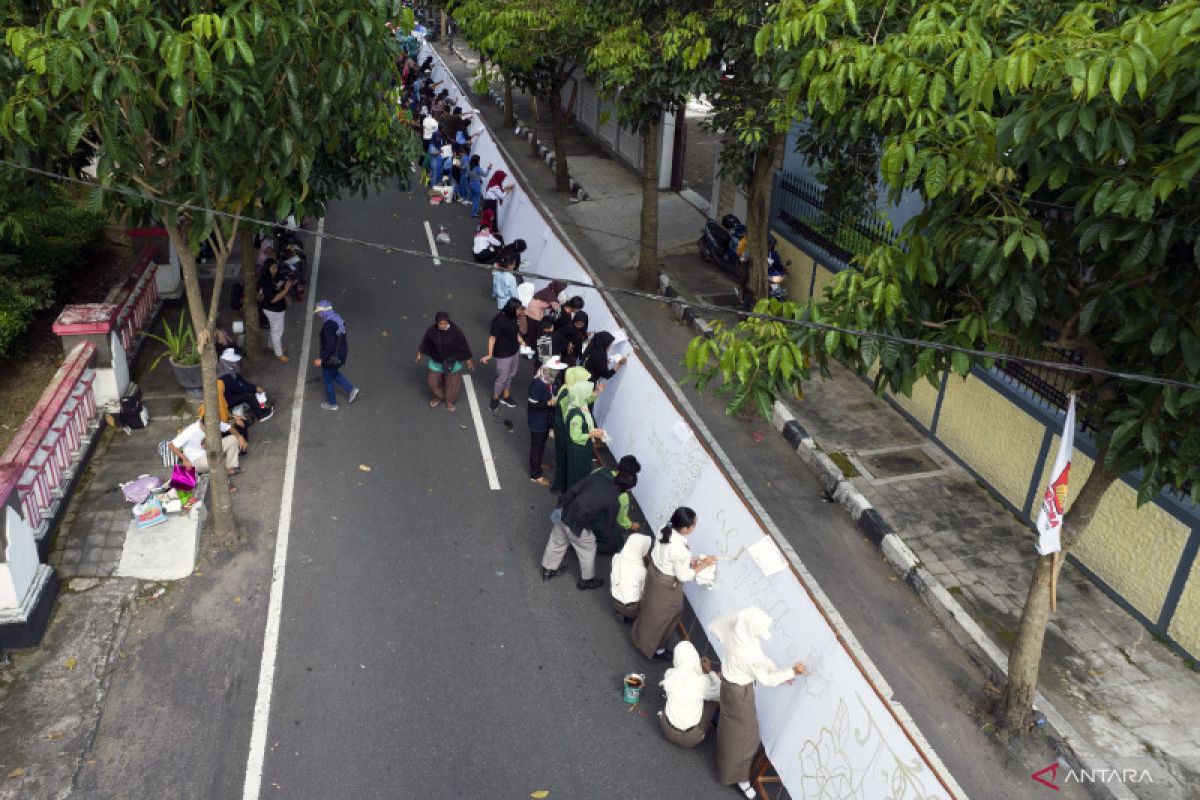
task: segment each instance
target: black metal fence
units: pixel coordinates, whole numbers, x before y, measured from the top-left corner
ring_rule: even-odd
[[[1083,375],[1068,369],[1055,369],[1030,365],[1012,361],[1002,361],[997,363],[998,370],[1022,387],[1051,406],[1066,410],[1069,400],[1069,393]],[[1075,350],[1041,346],[1018,346],[1009,349],[1009,354],[1013,356],[1071,365],[1084,365],[1083,355]],[[1090,409],[1091,392],[1080,392],[1077,396],[1076,422],[1078,430],[1095,433],[1098,429],[1097,422]],[[1058,334],[1048,330],[1046,339],[1052,339]]]
[[[851,263],[856,256],[864,256],[880,244],[890,244],[896,236],[884,220],[866,217],[834,207],[825,200],[825,187],[814,181],[789,172],[779,172],[773,196],[775,221],[822,250],[840,263],[835,266],[844,267]]]

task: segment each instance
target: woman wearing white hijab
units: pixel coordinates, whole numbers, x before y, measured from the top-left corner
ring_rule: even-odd
[[[761,743],[755,706],[754,683],[758,682],[765,686],[776,686],[790,681],[806,672],[805,664],[799,661],[787,668],[780,668],[762,651],[761,642],[768,639],[772,620],[766,612],[756,606],[722,614],[710,623],[709,634],[725,646],[722,661],[720,700],[722,712],[717,740],[718,781],[728,785],[736,784],[747,798],[754,798],[756,793],[749,783],[751,763]]]
[[[716,711],[721,692],[721,682],[719,674],[706,671],[704,664],[694,646],[689,641],[682,641],[674,648],[673,667],[667,670],[661,683],[666,696],[666,705],[659,718],[661,728],[666,739],[679,747],[692,749],[703,741]]]
[[[627,539],[621,551],[613,557],[610,580],[613,606],[618,615],[628,622],[637,617],[644,588],[647,571],[645,564],[645,559],[649,552],[652,541],[648,535],[632,532]]]

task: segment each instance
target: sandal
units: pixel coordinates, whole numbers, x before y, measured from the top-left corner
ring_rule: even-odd
[[[429,401],[430,408],[436,408],[440,404],[441,400],[437,398],[435,398]]]
[[[456,411],[456,405],[447,403],[447,411],[452,412]]]
[[[229,490],[231,494],[234,494],[238,492],[238,488],[235,486],[231,485],[229,486]]]

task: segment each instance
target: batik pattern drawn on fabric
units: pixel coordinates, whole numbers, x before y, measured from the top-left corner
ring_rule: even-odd
[[[924,784],[930,775],[918,757],[906,762],[898,757],[887,741],[858,692],[854,696],[862,711],[862,718],[852,727],[849,709],[844,698],[839,699],[837,709],[831,724],[822,726],[816,739],[807,740],[798,753],[801,769],[802,797],[823,800],[878,800],[868,791],[878,791],[880,780],[867,780],[873,773],[884,780],[891,790],[886,800],[921,800],[944,797],[940,785],[931,793]],[[860,762],[865,753],[866,761]]]

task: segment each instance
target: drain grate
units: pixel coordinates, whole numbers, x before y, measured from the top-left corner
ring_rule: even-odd
[[[928,456],[921,447],[913,447],[885,452],[879,452],[868,455],[857,455],[860,461],[875,478],[882,479],[940,471],[944,468]]]

